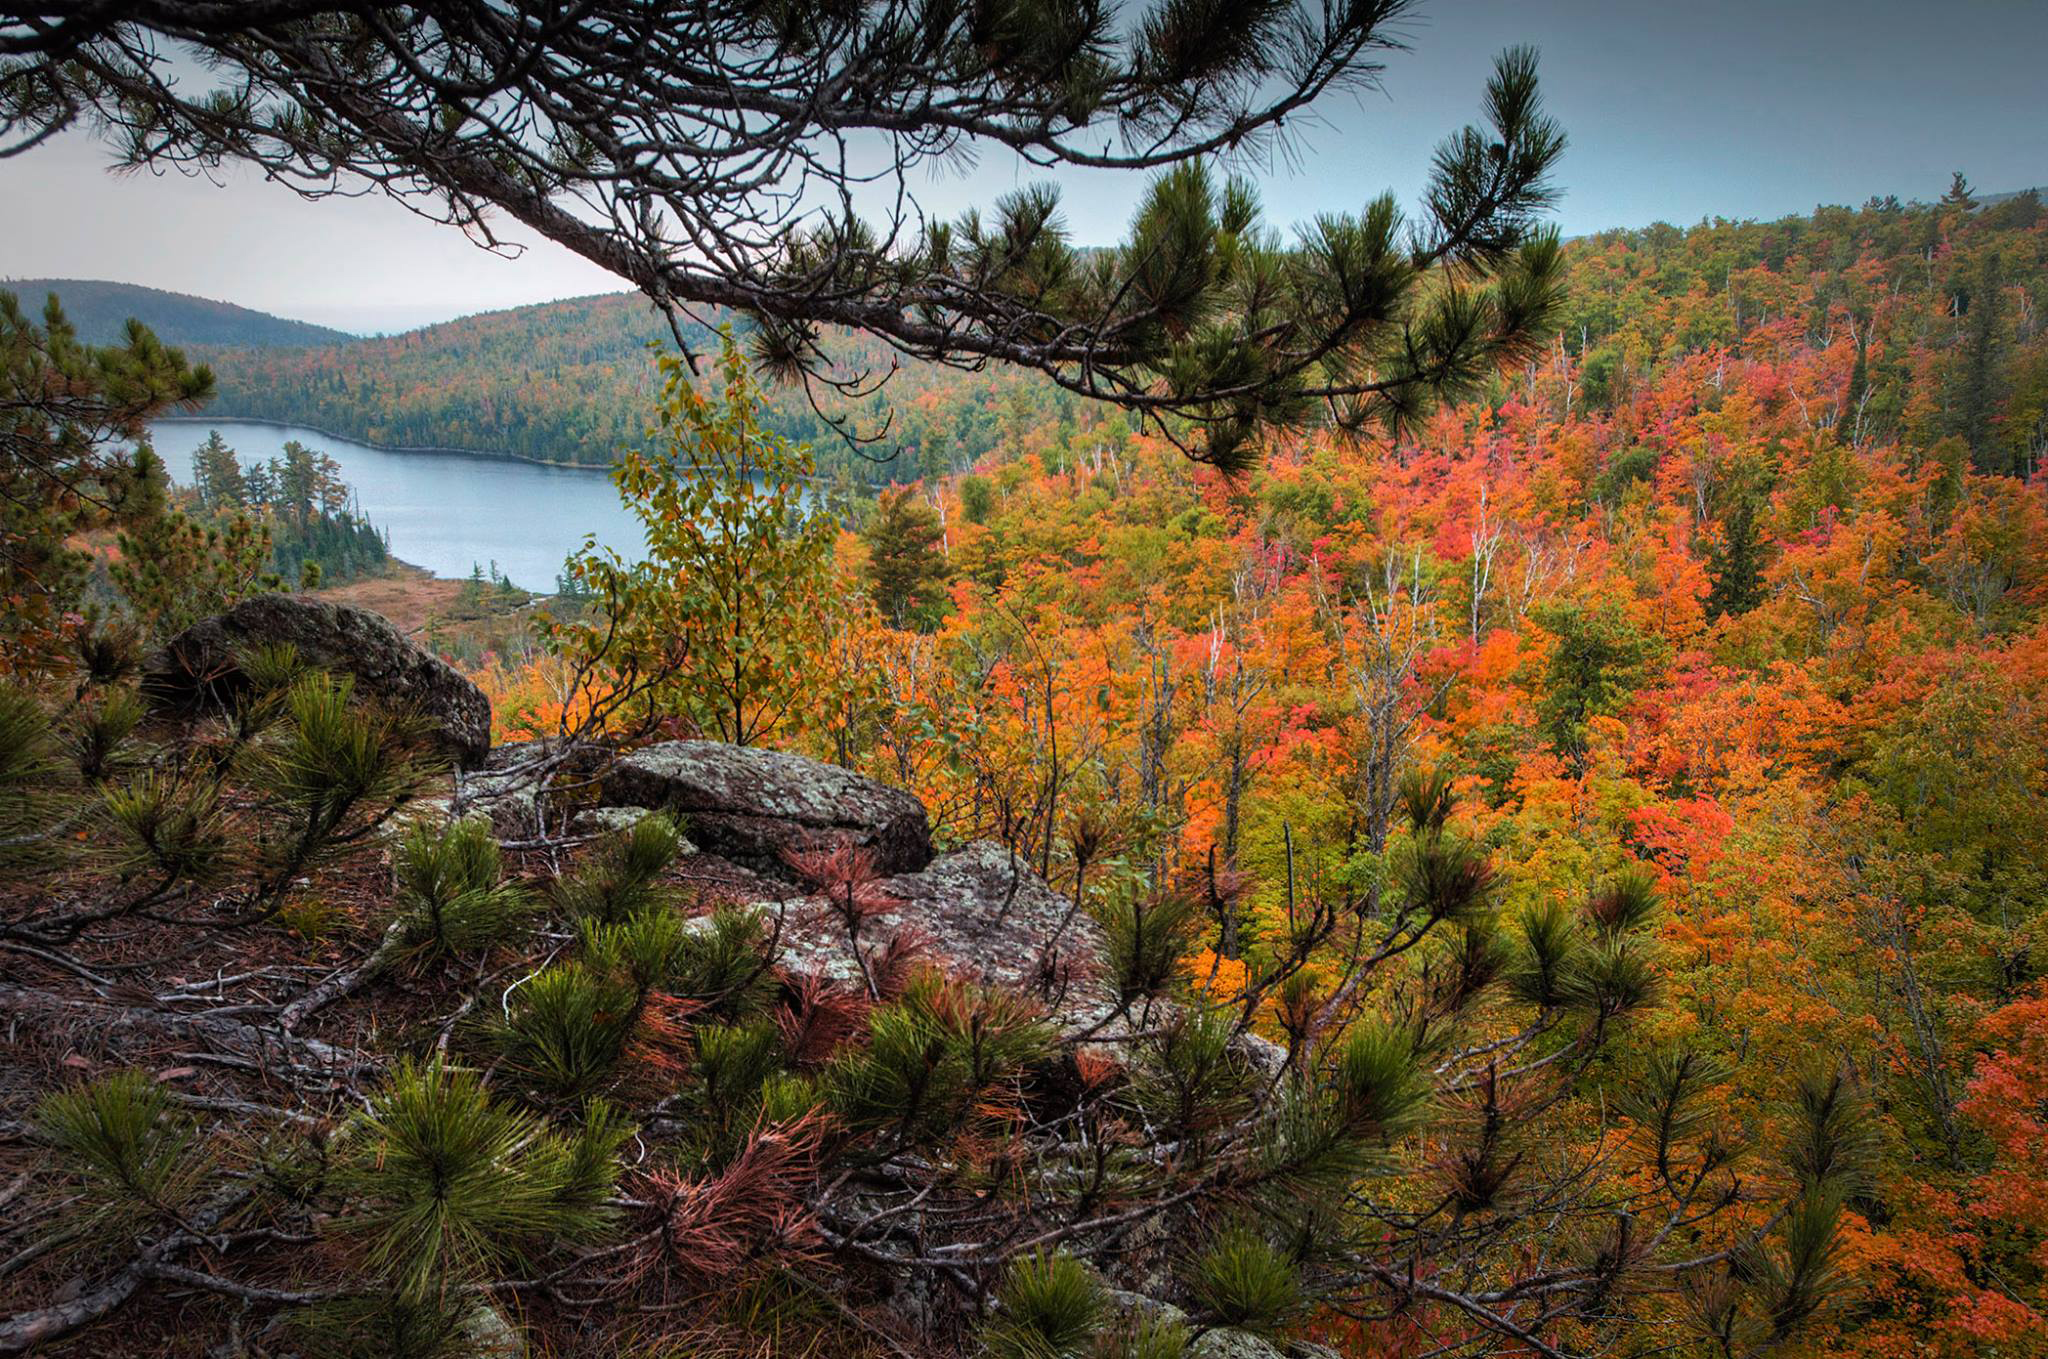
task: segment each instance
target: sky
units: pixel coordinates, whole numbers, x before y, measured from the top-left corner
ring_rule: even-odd
[[[1313,125],[1298,129],[1290,159],[1245,168],[1261,183],[1269,221],[1282,227],[1325,211],[1355,211],[1387,188],[1412,204],[1438,139],[1474,118],[1493,55],[1516,42],[1538,46],[1547,104],[1569,133],[1557,222],[1568,235],[1659,221],[1687,224],[1710,217],[1771,218],[1889,193],[1932,200],[1959,168],[1985,193],[2048,184],[2048,2],[2023,0],[1428,0],[1404,26],[1411,50],[1389,56],[1382,90],[1328,100]],[[244,170],[209,180],[146,172],[110,175],[106,151],[84,134],[71,134],[0,164],[0,277],[93,277],[172,289],[360,332],[393,331],[469,313],[622,288],[618,278],[554,245],[509,233],[528,247],[515,258],[498,257],[380,197],[309,202]],[[1077,243],[1108,244],[1121,236],[1142,188],[1135,177],[1076,171],[1060,177],[1065,216]],[[913,182],[926,211],[947,216],[1045,176],[990,153],[975,167]]]

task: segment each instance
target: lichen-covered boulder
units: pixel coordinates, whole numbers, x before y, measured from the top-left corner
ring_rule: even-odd
[[[265,594],[242,601],[223,614],[204,619],[174,637],[149,660],[145,689],[160,704],[198,707],[231,699],[245,684],[235,658],[250,647],[290,643],[304,662],[353,677],[358,692],[426,718],[458,764],[467,767],[481,762],[490,749],[491,707],[481,690],[452,667],[405,638],[394,625],[378,614],[301,595]]]
[[[1030,994],[1044,1001],[1062,1032],[1085,1031],[1109,1012],[1113,1001],[1102,980],[1100,926],[1050,886],[1023,860],[998,843],[983,841],[940,857],[918,872],[896,875],[869,884],[863,894],[878,906],[862,925],[863,947],[872,959],[900,935],[922,955],[964,980]],[[781,963],[791,972],[849,984],[860,976],[842,921],[816,898],[797,898],[774,904],[781,917]]]
[[[876,871],[887,875],[917,871],[930,862],[932,853],[926,811],[917,797],[839,767],[787,753],[706,741],[675,741],[649,747],[621,756],[604,776],[598,800],[602,806],[642,807],[680,814],[692,841],[703,850],[775,879],[794,880],[786,855],[851,845],[872,851]]]
[[[895,876],[876,885],[881,892],[898,902],[897,915],[916,924],[934,953],[950,961],[955,971],[988,985],[1070,992],[1068,1002],[1108,1002],[1107,994],[1099,992],[1103,936],[1094,918],[1051,887],[1032,866],[998,842],[980,841],[938,858],[919,872]]]

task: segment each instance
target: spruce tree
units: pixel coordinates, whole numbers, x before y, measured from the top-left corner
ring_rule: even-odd
[[[1967,442],[1975,469],[1988,474],[2011,471],[2009,452],[1995,442],[1993,424],[1998,408],[1999,369],[2002,345],[2003,269],[1999,251],[1985,252],[1968,293],[1967,324],[1949,413],[1951,429]]]
[[[1746,614],[1763,601],[1761,567],[1762,542],[1756,525],[1753,502],[1745,496],[1733,506],[1723,519],[1721,539],[1709,549],[1708,571],[1712,585],[1705,604],[1709,618]]]

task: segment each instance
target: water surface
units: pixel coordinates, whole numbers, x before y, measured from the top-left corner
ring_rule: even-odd
[[[291,439],[335,458],[343,478],[355,489],[363,516],[387,534],[392,555],[443,576],[460,577],[493,564],[517,586],[551,593],[564,559],[589,534],[634,561],[645,553],[638,523],[623,506],[605,473],[597,469],[547,466],[515,460],[442,453],[387,452],[304,427],[247,421],[160,421],[151,427],[154,446],[178,484],[190,484],[193,452],[216,428],[246,467],[278,457],[283,444]]]

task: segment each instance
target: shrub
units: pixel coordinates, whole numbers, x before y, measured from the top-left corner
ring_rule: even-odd
[[[352,679],[314,670],[299,677],[284,694],[288,725],[261,762],[260,773],[267,790],[300,812],[309,826],[331,834],[363,803],[394,801],[409,793],[424,778],[426,762],[412,749],[420,744],[420,725],[354,701]]]
[[[1109,1305],[1102,1283],[1086,1265],[1063,1252],[1039,1252],[1014,1260],[997,1294],[997,1315],[982,1331],[983,1347],[991,1359],[1069,1359],[1087,1353],[1104,1324]]]
[[[483,1278],[501,1267],[524,1268],[546,1247],[588,1239],[611,1220],[604,1201],[613,1188],[615,1151],[631,1132],[605,1104],[588,1106],[583,1129],[571,1137],[549,1130],[536,1116],[497,1105],[476,1073],[436,1062],[402,1062],[350,1129],[336,1170],[337,1183],[356,1206],[336,1219],[340,1230],[360,1240],[368,1268],[408,1304],[439,1296],[446,1284]]]
[[[657,990],[667,989],[675,977],[683,955],[685,932],[681,918],[669,907],[657,902],[613,924],[589,915],[577,923],[582,958],[593,970],[627,979],[642,998]]]
[[[1193,1341],[1188,1329],[1180,1320],[1160,1315],[1134,1317],[1127,1322],[1110,1353],[1113,1359],[1186,1359]]]
[[[560,904],[571,917],[591,917],[604,922],[616,922],[663,903],[664,897],[657,880],[681,852],[682,835],[672,818],[658,813],[641,818],[636,824],[606,836],[573,872],[557,880],[556,891]]]
[[[91,1229],[119,1234],[133,1231],[155,1219],[177,1220],[193,1199],[206,1171],[193,1123],[172,1108],[168,1094],[144,1072],[128,1069],[44,1098],[37,1109],[33,1127],[80,1175],[87,1213],[67,1224],[80,1231]]]
[[[532,908],[527,896],[515,885],[501,881],[501,854],[487,824],[468,818],[439,829],[420,824],[401,843],[395,863],[396,893],[407,946],[419,956],[471,952],[505,942]]]
[[[123,763],[123,749],[144,715],[142,703],[133,691],[126,689],[105,690],[95,702],[83,702],[74,713],[66,734],[72,761],[82,777],[92,783],[114,774]]]
[[[554,964],[540,971],[512,992],[510,1013],[497,1031],[498,1043],[510,1067],[547,1094],[563,1098],[585,1095],[611,1080],[637,1019],[637,998],[629,982],[573,961]]]
[[[174,881],[210,881],[229,865],[227,825],[219,805],[219,787],[204,776],[189,777],[170,770],[147,769],[124,784],[105,786],[100,794],[110,837],[100,846],[112,869],[122,874],[155,873]]]
[[[953,982],[931,969],[923,969],[899,999],[874,1009],[868,1017],[866,1046],[844,1048],[823,1070],[822,1079],[835,1110],[854,1128],[894,1127],[906,1138],[953,1127],[976,1095],[1013,1079],[1034,1064],[1048,1061],[1053,1050],[1052,1031],[1016,996]]]
[[[485,1352],[478,1347],[473,1305],[461,1298],[410,1299],[386,1293],[336,1299],[304,1308],[291,1317],[292,1330],[316,1359],[480,1359]]]
[[[699,1003],[707,1014],[724,1020],[741,1017],[760,1007],[775,990],[775,979],[769,967],[767,930],[758,911],[739,906],[720,906],[703,922],[685,932],[678,948],[671,987],[676,993]]]
[[[1265,1334],[1276,1332],[1294,1313],[1301,1303],[1301,1288],[1296,1264],[1255,1231],[1242,1225],[1226,1228],[1191,1262],[1185,1282],[1200,1314],[1223,1325]]]
[[[715,1128],[729,1132],[748,1119],[759,1106],[762,1086],[781,1066],[782,1052],[779,1030],[771,1018],[759,1017],[737,1024],[703,1024],[694,1029],[697,1065],[709,1121]]]

